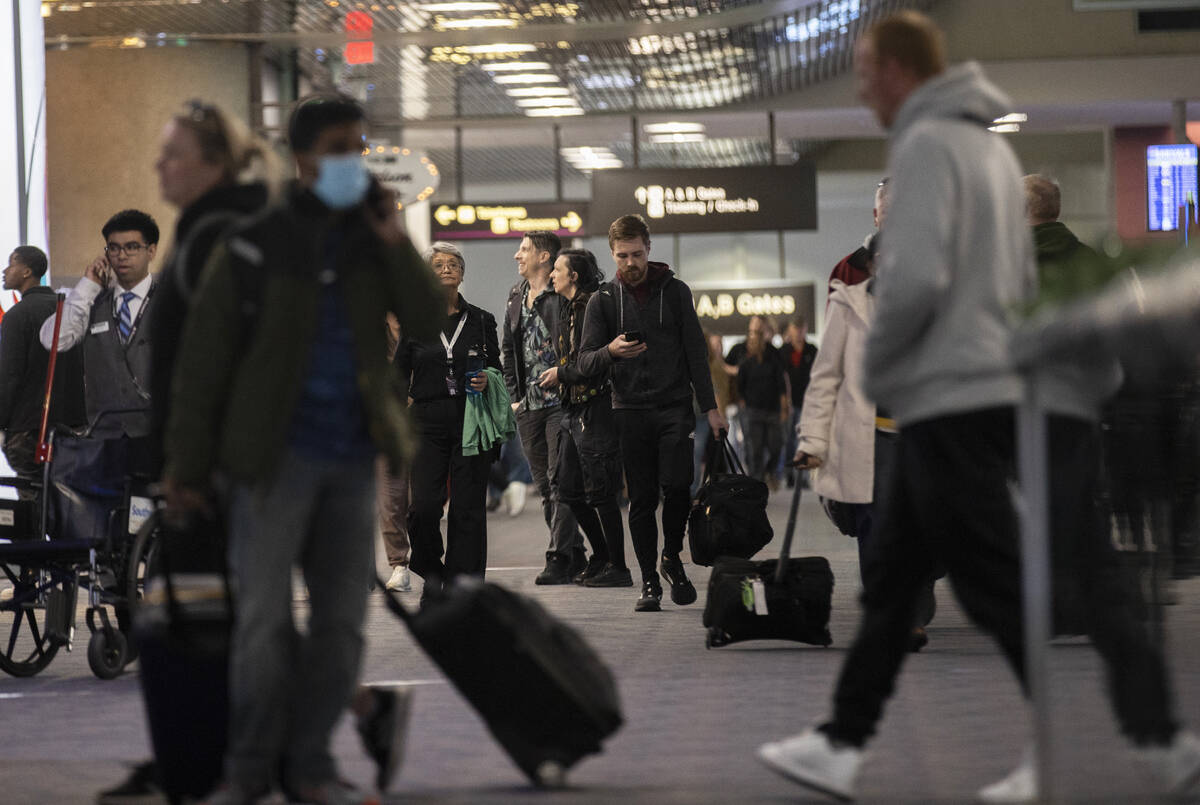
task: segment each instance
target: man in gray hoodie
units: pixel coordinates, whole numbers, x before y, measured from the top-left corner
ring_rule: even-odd
[[[868,396],[892,413],[900,432],[890,488],[884,495],[876,546],[864,571],[863,618],[838,680],[832,719],[799,735],[759,747],[758,757],[772,769],[812,789],[850,800],[866,743],[873,734],[906,655],[909,633],[921,587],[935,561],[943,563],[964,612],[995,638],[1019,680],[1025,682],[1017,524],[1009,487],[1015,475],[1014,410],[1025,388],[1009,356],[1012,312],[1033,295],[1037,279],[1019,164],[1010,146],[986,127],[1011,110],[1008,98],[971,62],[947,69],[943,34],[930,19],[916,12],[903,12],[878,22],[857,42],[855,64],[859,95],[891,135],[888,173],[894,186],[877,275],[877,309],[866,347],[864,388]],[[1113,672],[1117,714],[1123,730],[1141,747],[1140,758],[1166,787],[1180,792],[1200,776],[1200,741],[1174,723],[1165,695],[1134,695],[1120,688],[1131,680]],[[1011,776],[978,792],[984,801],[1015,802],[1037,799],[1038,790],[1029,756]]]

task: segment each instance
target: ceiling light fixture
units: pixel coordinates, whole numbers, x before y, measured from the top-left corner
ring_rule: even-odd
[[[547,107],[578,106],[577,101],[571,97],[542,97],[540,98],[523,98],[516,100],[516,105],[522,108]]]
[[[468,18],[466,19],[442,20],[437,23],[437,27],[441,29],[450,30],[488,28],[515,28],[518,24],[516,20],[505,18]]]
[[[702,142],[708,138],[702,133],[672,133],[670,134],[658,134],[650,135],[648,139],[651,143],[659,144],[670,143],[679,143]]]
[[[547,62],[489,62],[478,65],[481,69],[491,72],[510,72],[525,71],[550,70],[550,64]]]
[[[530,84],[556,82],[559,81],[558,77],[552,74],[519,73],[495,76],[493,79],[497,84]]]
[[[508,95],[514,97],[529,98],[568,95],[569,91],[566,87],[552,86],[545,87],[514,87],[505,89]]]
[[[689,134],[694,133],[703,134],[706,129],[704,124],[692,122],[676,122],[650,123],[644,125],[644,131],[649,134]]]
[[[1028,115],[1024,113],[1012,113],[996,118],[993,122],[997,124],[1020,123],[1028,122]]]
[[[548,117],[577,116],[585,114],[580,107],[551,107],[549,108],[535,108],[525,110],[525,115],[533,117]]]
[[[476,55],[494,55],[516,53],[525,53],[538,50],[535,44],[521,43],[500,43],[497,44],[462,46],[454,50],[462,53]]]
[[[446,2],[421,4],[417,7],[423,11],[434,13],[477,12],[492,11],[499,11],[503,9],[503,5],[498,2],[479,2],[464,0],[460,2]]]
[[[1021,131],[1018,123],[1002,123],[990,126],[987,128],[991,131],[999,133],[1013,133]]]

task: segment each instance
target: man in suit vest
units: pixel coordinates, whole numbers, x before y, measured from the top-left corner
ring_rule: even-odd
[[[103,418],[94,434],[104,438],[128,437],[137,440],[150,434],[149,385],[150,344],[141,324],[153,297],[158,278],[149,274],[149,266],[155,256],[160,231],[152,216],[132,208],[114,214],[101,229],[105,242],[104,252],[87,267],[84,275],[66,297],[58,344],[59,353],[83,343],[85,396],[88,419],[92,422],[101,411],[146,409]],[[40,328],[40,341],[47,350],[52,345],[54,320],[52,315]]]

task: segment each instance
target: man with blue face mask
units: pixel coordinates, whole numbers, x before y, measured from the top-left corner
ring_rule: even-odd
[[[427,339],[438,332],[444,300],[430,272],[398,225],[395,198],[372,181],[362,157],[366,123],[361,106],[347,98],[336,96],[303,100],[292,114],[288,131],[298,176],[282,202],[235,228],[207,265],[180,345],[166,435],[168,506],[179,511],[205,506],[214,472],[228,479],[229,565],[237,593],[230,673],[231,724],[223,784],[210,801],[225,803],[254,802],[280,782],[290,797],[306,802],[360,802],[368,799],[340,782],[329,748],[331,731],[351,697],[358,676],[366,598],[374,567],[375,456],[382,451],[396,470],[412,451],[403,390],[387,356],[385,316],[393,312],[406,336]],[[296,633],[291,614],[292,567],[302,569],[312,609],[306,634]]]

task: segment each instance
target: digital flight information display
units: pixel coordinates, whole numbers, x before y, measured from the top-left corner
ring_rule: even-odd
[[[1193,144],[1157,145],[1147,147],[1147,176],[1148,230],[1153,231],[1173,231],[1179,228],[1179,208],[1190,202],[1195,203],[1198,186],[1198,164],[1200,157],[1197,146]]]

